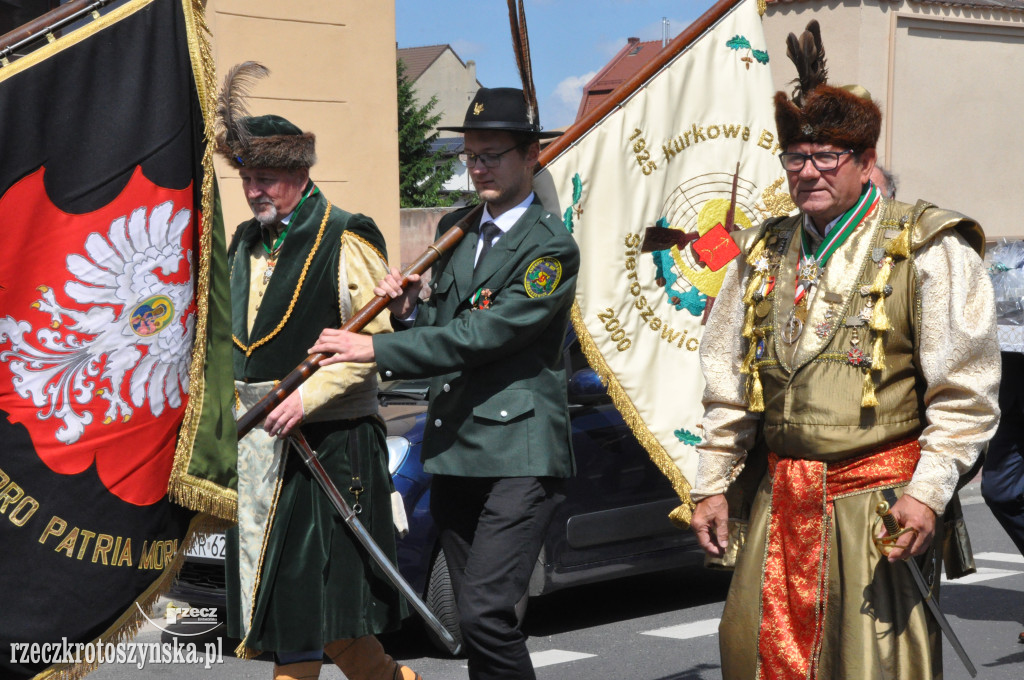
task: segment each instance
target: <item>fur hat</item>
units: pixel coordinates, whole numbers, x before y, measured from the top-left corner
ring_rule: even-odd
[[[310,167],[316,163],[315,144],[315,134],[303,131],[285,118],[275,115],[249,116],[245,101],[251,87],[258,78],[264,77],[270,73],[264,66],[252,61],[237,65],[230,70],[218,99],[216,149],[233,167],[297,169]]]
[[[799,38],[790,33],[787,39],[787,55],[796,66],[798,73],[792,99],[780,91],[775,94],[775,118],[781,146],[785,149],[791,145],[802,142],[829,144],[859,152],[876,146],[881,130],[881,111],[868,92],[858,86],[834,87],[827,84],[827,71],[818,22],[813,19]]]

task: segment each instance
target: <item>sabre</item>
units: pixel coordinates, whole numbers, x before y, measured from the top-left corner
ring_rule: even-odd
[[[287,437],[346,524],[374,561],[383,571],[389,580],[406,598],[410,604],[425,622],[444,643],[451,653],[456,654],[459,644],[401,575],[359,520],[323,467],[302,433],[296,429]]]
[[[964,665],[971,677],[976,677],[977,671],[945,616],[934,599],[917,562],[913,559],[907,559],[902,562],[906,564],[928,609]],[[893,538],[909,531],[900,525],[890,510],[890,504],[896,503],[896,496],[892,489],[885,489],[881,492],[886,500],[878,504],[876,512],[886,529],[887,535],[886,539]],[[879,539],[875,541],[883,555],[887,553],[882,546],[891,548],[893,541],[878,543]]]

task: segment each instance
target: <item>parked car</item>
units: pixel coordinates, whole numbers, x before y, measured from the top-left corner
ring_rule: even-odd
[[[588,366],[572,332],[566,343],[567,387],[577,471],[567,484],[565,500],[556,509],[530,582],[528,596],[536,596],[574,586],[700,563],[703,556],[692,533],[676,528],[666,516],[680,501],[665,476],[658,470],[613,405],[596,373]],[[379,394],[381,410],[387,424],[389,467],[396,488],[403,496],[410,532],[397,542],[397,560],[400,572],[459,641],[458,613],[445,560],[429,510],[430,475],[423,470],[419,456],[426,424],[427,380],[408,380],[383,383]],[[224,606],[223,537],[217,534],[193,548],[170,595],[196,606]],[[519,605],[520,617],[525,613],[526,597]],[[448,650],[435,638],[438,649]]]

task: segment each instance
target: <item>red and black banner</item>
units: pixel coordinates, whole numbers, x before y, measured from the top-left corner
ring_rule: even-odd
[[[212,366],[230,367],[226,295],[222,229],[214,218],[214,190],[208,142],[213,80],[200,7],[191,0],[133,0],[27,56],[0,67],[0,437],[0,575],[4,604],[0,625],[0,677],[32,676],[45,671],[49,663],[24,661],[7,650],[12,643],[87,642],[116,639],[134,630],[142,611],[168,584],[200,509],[231,518],[234,429],[230,421],[230,375]]]

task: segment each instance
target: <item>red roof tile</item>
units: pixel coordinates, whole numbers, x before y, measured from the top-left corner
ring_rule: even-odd
[[[628,80],[658,55],[663,48],[661,41],[640,41],[631,37],[629,41],[583,89],[583,94],[576,118],[578,120],[594,109],[620,85]]]
[[[447,50],[451,49],[449,44],[397,49],[397,58],[403,62],[406,68],[405,73],[408,82],[414,82]]]

